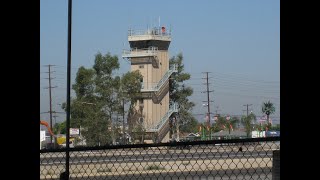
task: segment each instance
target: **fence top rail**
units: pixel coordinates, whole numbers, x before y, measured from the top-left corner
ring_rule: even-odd
[[[280,141],[280,137],[266,137],[264,138],[257,138],[237,139],[233,139],[217,140],[197,141],[178,142],[164,143],[145,144],[141,144],[121,145],[99,146],[91,147],[81,147],[69,148],[69,151],[82,151],[99,150],[120,149],[140,148],[155,147],[162,147],[166,146],[173,147],[177,146],[196,145],[208,145],[221,144],[236,143],[257,142],[265,142]],[[61,149],[46,149],[40,150],[40,153],[59,152],[65,152],[67,148],[63,148]]]

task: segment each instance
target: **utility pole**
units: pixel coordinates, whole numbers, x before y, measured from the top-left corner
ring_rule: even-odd
[[[55,114],[54,116],[53,114],[54,120],[54,124],[56,124],[56,117],[57,117],[59,116]]]
[[[48,78],[45,78],[49,80],[49,87],[44,89],[49,89],[49,99],[50,111],[49,109],[50,117],[50,126],[51,130],[53,128],[52,123],[52,99],[51,90],[52,88],[56,88],[58,86],[52,87],[51,84],[51,79],[55,79],[51,77],[51,67],[55,65],[52,65],[48,64],[50,65],[46,65],[44,66],[48,66],[49,71],[47,72],[49,76]],[[50,142],[53,143],[53,138],[54,137],[50,136]]]
[[[212,101],[210,101],[210,97],[209,93],[214,91],[210,91],[209,88],[209,84],[208,80],[209,80],[208,74],[211,72],[202,72],[206,74],[206,77],[201,79],[205,79],[206,81],[207,82],[203,84],[206,84],[207,90],[202,92],[203,93],[207,93],[207,101],[203,101],[203,102],[207,102],[207,113],[208,121],[208,125],[207,125],[210,130],[211,123],[210,125],[210,121],[211,117],[210,106],[210,102],[214,102]]]
[[[246,106],[246,110],[242,110],[245,111],[247,111],[247,118],[249,114],[248,111],[249,113],[249,106],[253,105],[251,104],[247,104],[242,106]]]

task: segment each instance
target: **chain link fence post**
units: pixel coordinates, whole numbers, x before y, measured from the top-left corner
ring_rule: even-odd
[[[280,150],[276,150],[274,151],[273,152],[273,159],[272,174],[272,180],[280,180]]]

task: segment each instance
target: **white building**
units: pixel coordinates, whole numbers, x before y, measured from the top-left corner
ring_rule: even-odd
[[[44,131],[40,130],[40,149],[42,149],[41,145],[43,141],[47,140],[46,139],[46,131]]]
[[[252,138],[266,137],[266,135],[265,131],[252,131],[251,135],[252,133]]]

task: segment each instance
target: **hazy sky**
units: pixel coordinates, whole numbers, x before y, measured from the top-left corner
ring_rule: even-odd
[[[96,0],[92,1],[84,0],[74,0],[72,15],[72,83],[79,66],[91,67],[94,62],[94,55],[98,52],[104,54],[108,52],[119,57],[121,67],[117,74],[121,74],[130,70],[130,64],[120,57],[123,49],[129,49],[127,34],[129,28],[138,29],[145,29],[152,26],[158,26],[160,16],[160,24],[172,29],[172,41],[169,48],[170,57],[182,52],[184,56],[185,71],[191,73],[191,80],[185,83],[194,88],[194,95],[189,99],[196,103],[193,114],[204,114],[208,109],[202,105],[206,99],[206,94],[200,92],[206,90],[203,79],[205,75],[201,72],[209,72],[210,89],[215,91],[209,94],[212,101],[210,111],[224,114],[239,115],[244,114],[245,104],[253,104],[249,107],[257,115],[261,115],[261,104],[268,99],[276,105],[276,112],[272,117],[280,119],[280,0],[267,0],[263,1],[249,0],[182,0],[170,0],[154,1],[138,0],[134,1],[126,0]],[[58,86],[52,89],[53,111],[61,111],[59,104],[66,101],[67,32],[67,20],[68,0],[40,0],[40,96],[41,112],[49,112],[49,100],[48,85],[48,67],[44,66],[50,64],[55,65],[52,69],[52,86]],[[58,114],[57,122],[65,119],[66,114]],[[41,114],[41,118],[49,121],[49,114]],[[203,121],[204,115],[197,115],[198,121]]]

